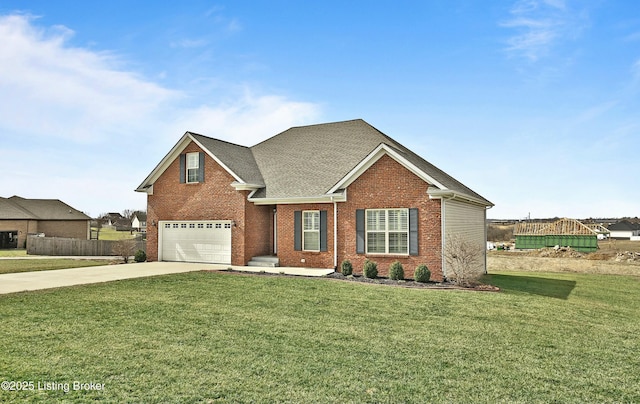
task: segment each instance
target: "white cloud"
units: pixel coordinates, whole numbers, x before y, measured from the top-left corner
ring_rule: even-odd
[[[215,105],[203,105],[195,109],[187,111],[176,122],[178,127],[194,132],[244,145],[251,146],[292,126],[308,123],[315,123],[319,117],[320,111],[318,106],[312,103],[291,101],[281,96],[269,95],[256,96],[249,89],[245,89],[244,94],[232,102]]]
[[[583,28],[586,20],[585,13],[571,10],[563,0],[518,0],[510,9],[511,18],[499,24],[503,27],[512,29],[517,32],[508,39],[506,51],[514,55],[523,57],[534,62],[547,55],[555,45],[561,41],[576,37]]]
[[[0,39],[4,45],[0,49],[0,95],[5,101],[0,112],[0,125],[6,130],[16,131],[25,134],[83,141],[92,141],[106,135],[124,134],[123,123],[135,121],[139,117],[152,113],[166,101],[178,97],[179,93],[140,78],[136,74],[118,69],[119,61],[112,55],[69,46],[67,42],[73,34],[69,28],[58,26],[51,30],[34,27],[33,18],[23,15],[0,16]]]
[[[124,69],[127,61],[110,52],[101,52],[69,45],[74,33],[71,29],[60,26],[49,28],[38,27],[35,17],[15,15],[0,16],[0,145],[0,156],[3,166],[1,196],[19,195],[24,197],[61,199],[80,210],[96,214],[103,212],[144,207],[146,197],[133,191],[186,130],[191,130],[243,144],[252,144],[291,126],[314,122],[320,116],[320,108],[315,104],[293,100],[281,95],[258,93],[247,87],[238,94],[232,82],[225,89],[218,87],[214,91],[192,94],[187,91],[166,88],[150,79]],[[193,98],[209,100],[206,104],[193,102]]]

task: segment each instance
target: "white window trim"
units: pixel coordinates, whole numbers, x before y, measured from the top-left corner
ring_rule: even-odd
[[[410,248],[409,243],[410,238],[409,208],[389,208],[385,209],[365,209],[365,253],[373,255],[404,255],[408,256]],[[407,219],[407,231],[389,230],[389,211],[395,211],[397,210],[405,211]],[[390,234],[406,234],[407,238],[407,247],[406,252],[389,252]],[[385,252],[369,252],[369,233],[385,233]],[[385,230],[369,230],[369,223],[368,218],[369,212],[379,212],[384,210],[385,214]]]
[[[186,156],[185,173],[186,183],[197,183],[201,181],[198,177],[199,165],[199,152],[194,152],[192,153],[187,153]],[[190,181],[189,170],[195,170],[195,181]],[[191,164],[195,162],[195,165]],[[195,158],[192,157],[195,156]]]
[[[302,221],[301,225],[302,229],[301,228],[302,234],[302,251],[319,252],[320,250],[320,210],[307,210],[302,212]],[[305,249],[305,237],[306,233],[317,233],[318,247],[317,249]],[[317,224],[318,230],[305,230],[305,214],[317,214]]]

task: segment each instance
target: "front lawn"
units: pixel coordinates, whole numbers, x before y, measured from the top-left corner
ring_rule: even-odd
[[[0,274],[38,271],[70,268],[108,265],[110,260],[67,259],[59,258],[49,258],[35,259],[4,259],[0,260]]]
[[[501,292],[423,290],[367,285],[330,280],[272,276],[252,276],[197,272],[0,296],[0,380],[34,382],[34,391],[0,391],[0,401],[155,402],[636,402],[640,401],[640,278],[631,276],[555,273],[498,272],[486,280],[502,288]],[[38,390],[38,383],[69,383],[70,392]],[[104,384],[104,391],[73,391],[73,382]]]
[[[26,251],[26,249],[3,249],[5,250],[0,250],[0,257],[22,257],[27,256]]]
[[[138,233],[136,232],[132,233],[131,231],[118,231],[112,228],[105,227],[100,229],[99,236],[99,240],[114,240],[131,239],[135,239]],[[92,232],[95,236],[96,228],[92,228]]]

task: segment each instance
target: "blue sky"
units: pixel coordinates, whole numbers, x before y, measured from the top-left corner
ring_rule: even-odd
[[[0,0],[0,159],[4,168],[0,177],[0,197],[58,198],[94,216],[104,212],[146,208],[145,195],[133,191],[187,130],[249,146],[294,126],[362,118],[496,204],[488,213],[489,218],[640,216],[640,1],[573,1],[565,0],[343,2],[258,1],[104,2]]]

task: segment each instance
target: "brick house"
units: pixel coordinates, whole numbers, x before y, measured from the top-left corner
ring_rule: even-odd
[[[258,256],[273,256],[279,265],[318,268],[338,268],[343,260],[350,259],[356,273],[361,273],[366,258],[377,261],[380,275],[385,276],[391,263],[397,260],[403,264],[406,277],[411,278],[417,265],[424,263],[431,269],[433,279],[440,280],[448,275],[442,254],[446,238],[456,234],[483,248],[486,244],[485,212],[493,204],[361,119],[292,128],[252,147],[241,146],[189,132],[184,135],[135,191],[148,193],[147,222],[147,252],[149,260],[212,262],[245,266]]]
[[[25,248],[28,234],[44,234],[49,237],[79,238],[87,240],[90,236],[90,217],[59,200],[47,199],[27,199],[16,196],[8,198],[0,198],[0,248]]]

